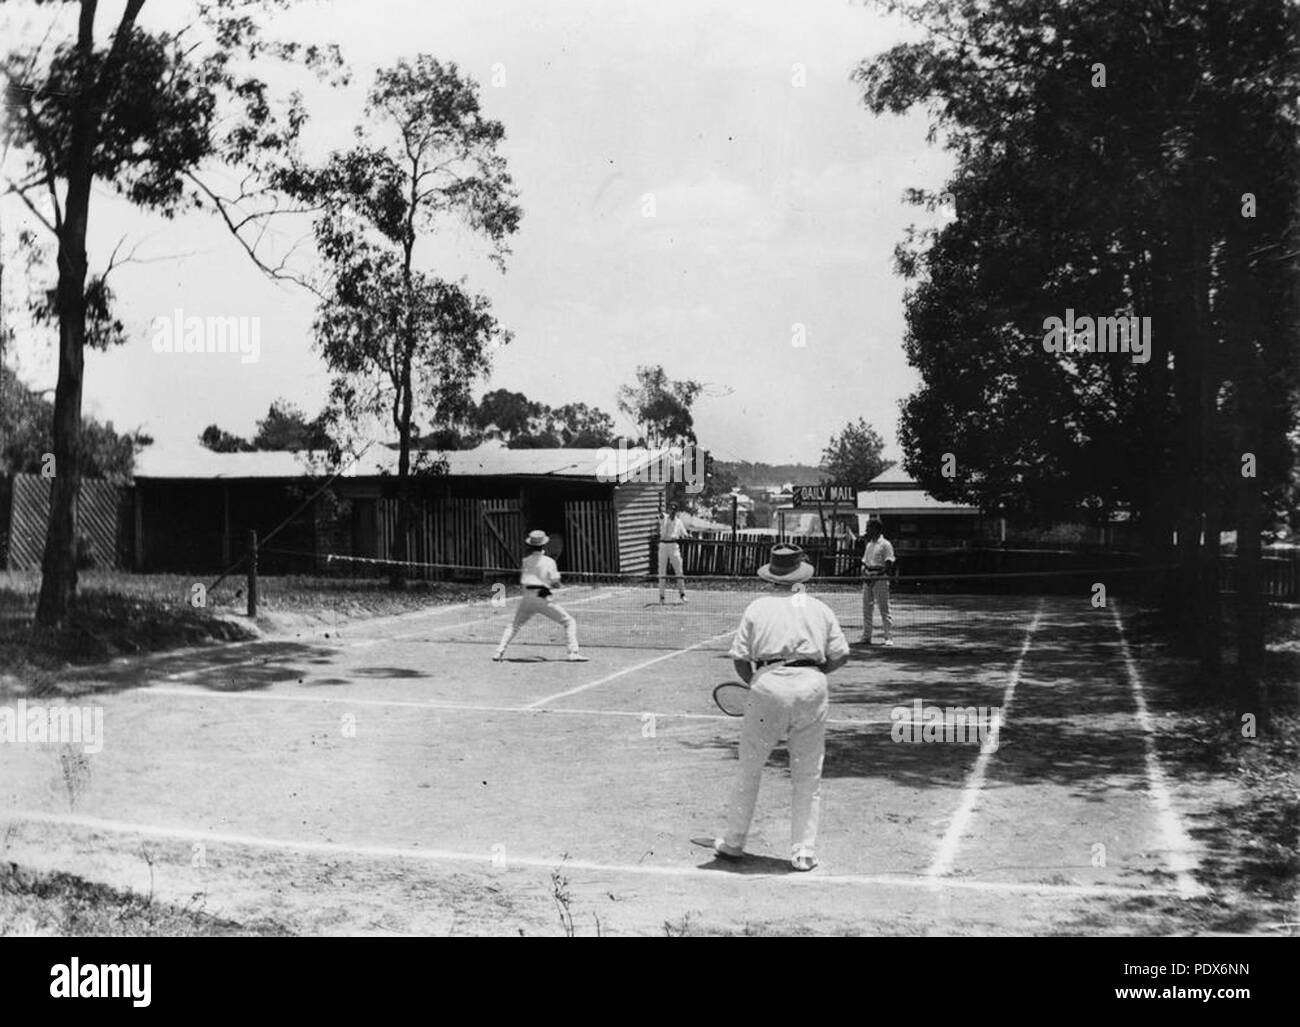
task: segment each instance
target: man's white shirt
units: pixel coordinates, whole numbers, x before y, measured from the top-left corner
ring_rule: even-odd
[[[752,661],[771,659],[810,659],[820,663],[849,654],[849,648],[842,630],[832,610],[820,600],[804,593],[760,597],[751,602],[744,612],[729,654],[733,660]]]
[[[891,543],[886,539],[882,537],[875,541],[868,541],[864,549],[863,564],[872,569],[883,569],[887,561],[895,561],[894,550]]]
[[[531,553],[523,557],[520,582],[524,586],[538,586],[552,588],[559,585],[561,578],[557,565],[553,559],[544,553]]]
[[[660,540],[664,542],[676,542],[680,539],[688,536],[688,530],[680,518],[666,515],[662,518],[660,528]]]

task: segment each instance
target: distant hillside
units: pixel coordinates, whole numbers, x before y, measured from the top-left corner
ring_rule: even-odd
[[[726,470],[734,474],[738,482],[744,487],[778,487],[785,483],[798,484],[818,484],[826,477],[820,468],[803,464],[781,465],[771,465],[764,463],[742,462],[730,462],[718,460],[714,462],[716,468]]]

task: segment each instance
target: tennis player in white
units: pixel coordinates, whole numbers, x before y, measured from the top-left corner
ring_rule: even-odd
[[[751,689],[741,732],[738,776],[730,796],[725,836],[715,841],[714,852],[722,859],[742,859],[764,767],[775,745],[787,737],[793,794],[791,827],[792,867],[803,872],[816,867],[815,846],[820,814],[820,788],[828,711],[827,674],[843,666],[851,652],[837,619],[828,605],[794,587],[812,576],[814,570],[798,547],[780,544],[772,549],[769,563],[760,568],[757,575],[773,585],[772,594],[753,600],[744,612],[730,652],[737,674]]]
[[[884,536],[880,522],[872,520],[865,528],[866,543],[862,559],[864,579],[862,603],[863,613],[863,633],[860,640],[863,644],[872,645],[873,635],[873,606],[879,606],[884,634],[884,645],[892,646],[892,617],[890,607],[890,578],[895,566],[895,554],[892,545]]]
[[[502,660],[509,644],[523,625],[535,615],[539,614],[562,625],[565,630],[569,662],[588,662],[588,658],[580,653],[575,619],[566,610],[550,601],[551,589],[559,586],[561,578],[556,562],[544,552],[550,538],[543,532],[535,529],[525,539],[527,552],[522,561],[520,580],[523,592],[512,623],[506,628],[493,658],[494,662]]]
[[[665,578],[671,566],[677,579],[680,601],[686,602],[686,596],[680,540],[689,536],[689,532],[681,519],[679,507],[674,503],[670,503],[660,523],[658,555],[659,561],[658,571],[659,601],[662,605],[665,600]]]

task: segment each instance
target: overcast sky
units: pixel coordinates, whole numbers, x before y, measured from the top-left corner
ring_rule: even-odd
[[[944,152],[926,144],[923,118],[875,119],[865,111],[849,75],[857,63],[906,37],[902,22],[848,0],[464,0],[339,0],[312,4],[276,24],[297,39],[339,42],[355,73],[354,88],[338,94],[315,88],[307,96],[317,146],[347,146],[374,69],[423,51],[458,64],[481,82],[484,111],[506,126],[505,153],[525,212],[504,276],[483,261],[484,245],[456,226],[421,254],[428,268],[487,293],[515,343],[497,353],[487,388],[506,387],[547,403],[587,402],[618,416],[614,397],[640,364],[662,364],[670,376],[707,383],[695,409],[699,440],[723,459],[816,462],[829,436],[862,415],[882,433],[894,457],[898,403],[917,382],[901,350],[903,282],[892,271],[892,253],[906,226],[929,217],[900,201],[905,186],[938,187],[951,164]],[[111,278],[131,343],[87,360],[85,410],[122,428],[143,427],[164,447],[188,445],[209,422],[243,435],[280,395],[315,414],[325,395],[328,374],[311,347],[312,296],[264,281],[216,222],[199,214],[166,223],[133,210],[99,189],[92,212],[92,258],[101,266],[120,237],[151,262],[120,267]],[[180,307],[188,315],[261,317],[261,359],[250,365],[220,354],[157,355],[150,346],[151,319]],[[52,385],[56,366],[51,339],[23,335],[19,349],[23,376],[34,385]],[[12,199],[3,205],[7,246],[23,215]],[[24,285],[10,273],[4,293],[12,306]],[[791,344],[794,324],[806,327],[806,346]],[[653,194],[654,218],[643,217],[646,194]],[[119,5],[104,5],[105,26]]]

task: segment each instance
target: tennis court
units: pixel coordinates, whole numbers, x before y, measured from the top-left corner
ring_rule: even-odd
[[[732,677],[727,638],[753,589],[688,590],[688,604],[660,604],[648,589],[590,585],[564,590],[592,662],[566,664],[560,629],[537,618],[525,627],[502,664],[488,658],[515,604],[509,597],[212,651],[183,654],[117,669],[95,701],[105,709],[104,750],[82,758],[56,746],[0,746],[8,846],[45,866],[71,856],[113,878],[185,895],[202,893],[213,910],[281,915],[306,930],[497,933],[558,931],[548,874],[562,869],[575,912],[589,911],[607,933],[659,933],[663,923],[685,916],[716,930],[775,923],[893,933],[1067,929],[1131,902],[1193,894],[1194,854],[1153,753],[1138,661],[1116,604],[1094,609],[1087,594],[898,596],[894,648],[858,647],[832,683],[818,871],[788,874],[789,787],[783,747],[769,762],[748,848],[755,858],[733,869],[693,842],[718,832],[735,765],[739,721],[723,716],[710,700],[713,686]],[[1000,710],[996,736],[980,739],[895,741],[891,712],[926,707]],[[348,910],[331,919],[294,882],[337,878]],[[860,600],[849,591],[829,596],[852,640],[861,630]]]

